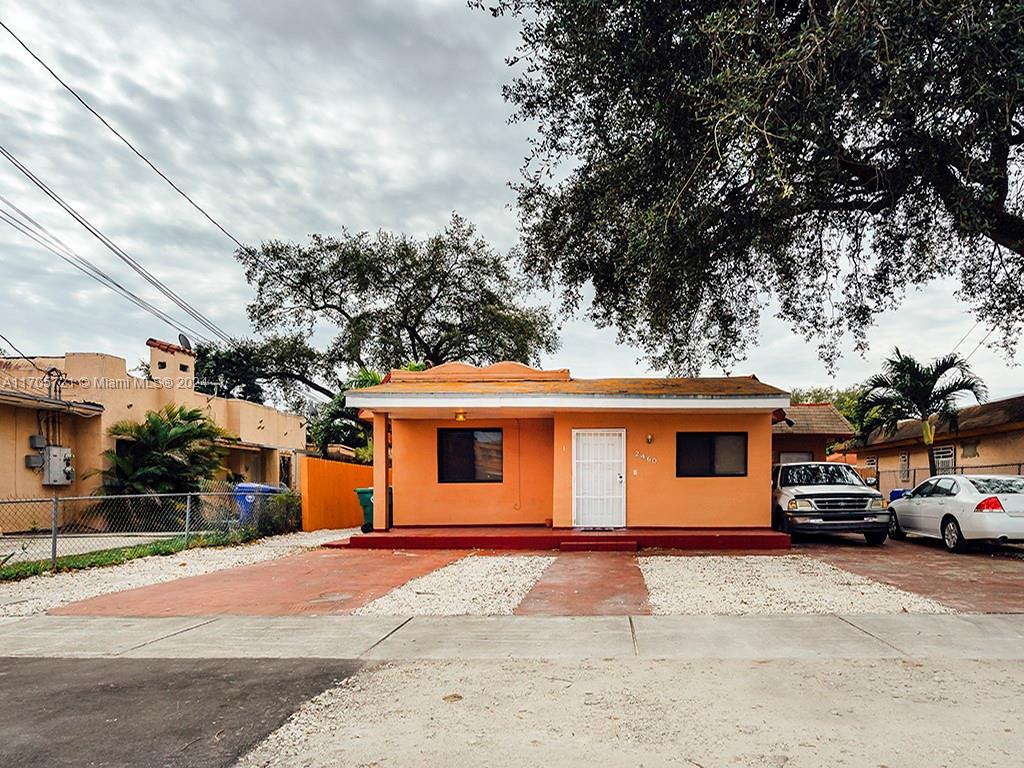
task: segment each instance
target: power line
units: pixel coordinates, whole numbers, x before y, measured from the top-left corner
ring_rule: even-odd
[[[202,314],[106,236],[15,157],[0,143],[0,153],[20,172],[70,215],[114,254],[196,321],[227,343],[231,343],[232,339],[229,334]]]
[[[968,354],[964,361],[969,361],[970,359],[995,331],[995,328],[992,328],[982,339],[974,348],[969,355]]]
[[[33,368],[45,375],[50,375],[50,372],[43,369],[37,365],[33,359],[27,356],[8,338],[1,333],[0,334],[0,340],[2,340],[21,358],[31,364]]]
[[[131,291],[64,244],[44,227],[37,224],[41,231],[35,229],[5,211],[0,211],[0,219],[19,232],[100,284],[118,294],[179,332],[186,333],[209,344],[211,340],[186,324],[178,321],[146,300]],[[22,212],[1,194],[1,200],[31,222],[35,221]]]
[[[970,329],[957,343],[953,348],[950,353],[951,354],[955,353],[956,351],[970,335],[977,328],[981,321],[977,321]]]
[[[92,114],[111,132],[119,139],[137,156],[209,221],[240,248],[244,247],[240,241],[166,175],[125,137],[88,103],[23,41],[13,30],[0,20],[0,25],[13,37],[30,56],[34,59],[83,106]]]

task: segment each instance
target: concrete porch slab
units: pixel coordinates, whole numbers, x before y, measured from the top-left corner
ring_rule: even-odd
[[[394,659],[492,659],[511,658],[568,659],[630,657],[635,654],[628,617],[604,617],[491,616],[487,617],[416,617],[367,653],[364,658],[377,660]]]

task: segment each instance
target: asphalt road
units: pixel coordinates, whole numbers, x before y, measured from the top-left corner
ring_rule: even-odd
[[[105,766],[228,766],[287,719],[305,701],[357,671],[359,662],[308,659],[77,659],[0,658],[0,700],[4,712],[0,720],[0,766]]]

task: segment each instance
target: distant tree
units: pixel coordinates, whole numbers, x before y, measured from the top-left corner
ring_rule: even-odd
[[[857,408],[861,393],[861,388],[857,385],[843,388],[831,387],[819,387],[797,388],[792,389],[790,394],[792,403],[796,404],[805,403],[822,403],[826,402],[833,403],[840,412],[851,424],[855,424],[857,418]]]
[[[517,120],[537,130],[518,190],[526,267],[546,285],[561,284],[570,309],[593,292],[589,316],[600,325],[613,325],[658,367],[695,373],[708,364],[728,368],[756,341],[760,313],[773,295],[781,318],[807,339],[818,339],[821,358],[834,362],[842,333],[851,332],[862,350],[875,315],[892,311],[907,287],[951,277],[977,318],[1001,332],[1001,343],[1009,354],[1024,323],[1024,189],[1019,182],[1024,141],[1024,4],[997,0],[866,0],[825,3],[808,0],[612,0],[582,3],[569,0],[475,0],[472,5],[521,19],[521,43],[509,62],[517,73],[504,91]]]
[[[327,456],[329,444],[340,444],[356,449],[356,459],[362,463],[372,463],[372,441],[364,423],[359,420],[357,410],[346,406],[343,391],[325,405],[315,409],[309,420],[308,436],[322,455]],[[361,367],[346,383],[345,390],[360,389],[380,384],[385,376],[381,372]],[[400,367],[405,370],[424,370],[427,364],[419,362],[410,362]]]
[[[127,420],[117,422],[109,428],[108,434],[118,440],[118,446],[103,452],[105,466],[99,473],[102,479],[101,493],[112,494],[185,493],[198,491],[203,481],[212,479],[222,467],[226,450],[215,442],[229,435],[200,410],[169,404],[160,410],[148,412],[142,422]]]
[[[895,432],[901,420],[916,419],[920,424],[923,444],[927,447],[930,474],[936,474],[936,464],[931,450],[936,427],[945,424],[955,431],[958,427],[957,399],[970,394],[978,403],[986,400],[987,390],[982,380],[972,372],[966,360],[955,354],[942,356],[925,365],[895,348],[892,356],[885,360],[882,372],[871,377],[865,383],[861,403],[862,413],[874,413],[872,420],[883,433],[891,435]],[[930,420],[933,416],[937,417],[934,426]]]
[[[445,231],[423,240],[403,235],[341,232],[338,236],[312,235],[308,244],[272,241],[239,250],[236,254],[257,294],[247,311],[258,335],[272,334],[266,342],[255,342],[243,379],[269,380],[288,386],[301,384],[332,398],[339,394],[348,378],[360,369],[390,370],[412,359],[435,365],[456,359],[480,365],[509,359],[536,365],[542,353],[556,350],[557,337],[552,316],[548,310],[524,303],[533,286],[511,271],[509,263],[476,234],[474,226],[454,213]],[[308,342],[315,329],[333,329],[334,339],[320,351]],[[233,367],[221,364],[212,365],[207,379],[230,373]]]

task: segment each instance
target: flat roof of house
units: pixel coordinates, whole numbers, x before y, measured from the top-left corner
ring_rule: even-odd
[[[382,410],[390,406],[415,407],[449,406],[463,400],[482,401],[493,407],[524,405],[539,407],[641,407],[660,408],[683,407],[744,407],[772,409],[789,406],[789,396],[786,391],[763,383],[753,376],[682,378],[572,378],[567,370],[541,371],[516,363],[501,363],[479,368],[460,363],[449,363],[423,372],[394,371],[379,385],[347,392],[346,401],[354,407]]]
[[[802,435],[807,434],[820,435],[838,438],[846,438],[854,435],[855,431],[848,421],[831,401],[822,403],[810,403],[792,404],[785,409],[787,418],[792,421],[792,425],[783,420],[772,425],[773,433],[779,435]]]
[[[0,390],[0,404],[5,404],[37,410],[68,412],[79,416],[90,417],[101,414],[105,409],[101,404],[81,401],[67,401],[21,391],[9,390]]]

